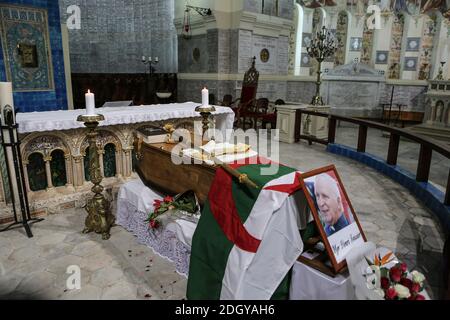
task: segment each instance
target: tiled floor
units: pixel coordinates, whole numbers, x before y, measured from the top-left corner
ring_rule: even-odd
[[[157,255],[149,248],[138,244],[132,235],[119,226],[113,228],[110,240],[106,241],[101,240],[101,236],[94,234],[84,235],[79,232],[83,229],[85,213],[81,208],[46,217],[45,221],[35,224],[32,229],[35,237],[28,240],[21,229],[0,233],[0,298],[56,299],[184,299],[187,280],[175,272],[173,264]],[[440,227],[434,216],[403,187],[362,164],[324,152],[324,146],[302,144],[280,144],[281,162],[304,171],[335,163],[368,239],[379,245],[393,249],[401,259],[405,261],[411,269],[415,267],[426,274],[428,282],[428,289],[431,296],[436,298],[440,296],[441,273],[440,268],[443,237]],[[67,279],[72,275],[67,273],[67,268],[72,265],[79,266],[81,271],[81,289],[68,290]],[[350,131],[340,136],[353,137]],[[382,146],[381,141],[374,140]]]

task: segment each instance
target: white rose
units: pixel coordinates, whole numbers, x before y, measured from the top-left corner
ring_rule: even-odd
[[[397,283],[394,287],[395,291],[396,291],[399,298],[402,299],[406,299],[410,297],[410,292],[408,288],[402,285],[398,284]]]
[[[420,284],[422,284],[425,279],[425,276],[421,273],[415,270],[411,272],[413,282]]]

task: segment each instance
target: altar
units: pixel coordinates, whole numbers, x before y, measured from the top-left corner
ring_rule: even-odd
[[[78,116],[84,114],[85,110],[73,110],[44,112],[18,113],[16,117],[19,129],[26,187],[29,195],[31,213],[36,216],[57,213],[69,208],[84,206],[86,197],[91,191],[92,184],[89,180],[88,159],[88,145],[85,126],[76,120]],[[192,127],[197,120],[196,130],[201,130],[201,117],[194,109],[200,104],[192,102],[174,104],[97,108],[96,112],[104,115],[105,120],[100,123],[98,130],[98,143],[100,164],[104,179],[102,183],[106,190],[106,194],[113,200],[116,196],[119,186],[128,179],[137,177],[133,169],[135,153],[133,145],[135,129],[150,125],[162,126],[170,121],[175,127]],[[215,127],[222,132],[225,138],[226,131],[233,128],[234,113],[230,108],[218,106],[213,114],[215,119]],[[1,187],[0,208],[11,202],[5,177],[0,177]],[[0,224],[12,221],[11,211],[3,210],[0,214]]]

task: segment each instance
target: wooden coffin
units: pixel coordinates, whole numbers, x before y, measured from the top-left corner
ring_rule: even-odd
[[[150,144],[135,139],[135,148],[138,160],[136,170],[144,183],[149,187],[164,194],[173,195],[189,190],[193,190],[196,194],[201,205],[205,203],[211,185],[215,175],[216,167],[205,164],[183,164],[177,165],[172,162],[171,157],[171,152],[175,145],[163,143]]]

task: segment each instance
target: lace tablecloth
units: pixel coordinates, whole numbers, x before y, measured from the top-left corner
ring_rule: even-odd
[[[153,203],[155,199],[163,199],[161,195],[153,191],[144,185],[141,180],[137,179],[124,184],[119,191],[117,203],[117,210],[116,223],[135,235],[139,243],[144,244],[152,248],[155,253],[173,262],[178,273],[187,276],[189,269],[189,262],[191,247],[192,236],[195,230],[196,224],[185,220],[177,220],[157,229],[150,229],[146,221],[148,214],[153,208]]]
[[[113,107],[97,108],[96,112],[105,116],[105,121],[100,122],[100,126],[108,126],[122,124],[126,124],[173,119],[200,117],[200,114],[194,110],[200,103],[189,102],[184,103],[179,103],[158,105],[154,105],[123,107]],[[76,110],[65,110],[41,112],[17,113],[17,119],[19,133],[41,132],[48,131],[73,129],[85,127],[84,125],[76,120],[79,115],[85,114],[85,109],[78,109]],[[216,123],[216,128],[225,134],[225,129],[233,129],[234,113],[229,107],[224,107],[216,106],[216,112],[214,112]]]

